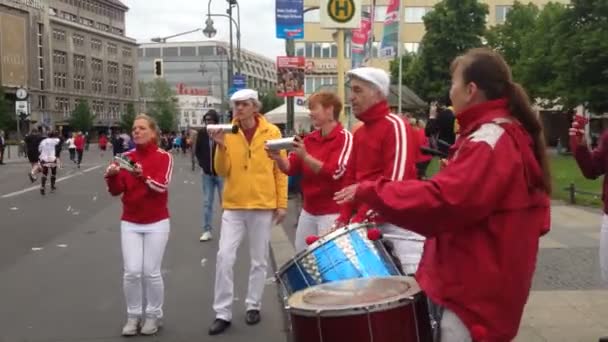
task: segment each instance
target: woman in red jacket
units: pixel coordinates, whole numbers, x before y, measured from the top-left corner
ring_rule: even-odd
[[[173,164],[171,155],[158,147],[158,129],[155,121],[143,113],[135,118],[132,131],[136,148],[124,154],[124,158],[129,160],[122,167],[115,163],[110,164],[106,171],[105,176],[109,192],[114,196],[122,195],[123,211],[121,218],[121,237],[124,268],[123,286],[127,307],[127,322],[122,331],[123,336],[137,335],[143,315],[146,323],[141,328],[141,334],[148,335],[155,334],[161,325],[161,319],[163,315],[164,287],[161,271],[161,266],[166,244],[168,240],[170,228],[168,205],[168,187],[171,177]],[[142,299],[145,295],[147,305],[144,311]],[[142,293],[143,283],[145,283],[145,294]]]
[[[441,326],[441,341],[477,341],[506,342],[515,338],[531,286],[538,250],[540,236],[548,231],[551,182],[541,123],[522,87],[513,81],[509,67],[499,54],[487,49],[472,49],[452,63],[452,84],[450,95],[460,126],[460,136],[452,148],[446,167],[428,181],[415,180],[363,182],[344,189],[336,194],[335,199],[340,202],[353,201],[366,203],[395,225],[406,227],[426,237],[423,256],[416,277],[422,289],[443,315],[439,319]]]
[[[303,196],[303,208],[300,215],[296,232],[295,243],[296,250],[300,251],[306,248],[306,237],[310,235],[321,235],[330,229],[339,215],[340,208],[333,199],[333,193],[341,189],[343,176],[345,173],[352,147],[352,134],[342,127],[338,120],[339,114],[342,108],[342,102],[338,96],[330,92],[319,92],[311,96],[308,100],[312,124],[317,129],[302,140],[296,140],[294,148],[288,159],[282,157],[278,152],[268,151],[270,157],[276,161],[279,169],[289,176],[302,175],[301,185]]]

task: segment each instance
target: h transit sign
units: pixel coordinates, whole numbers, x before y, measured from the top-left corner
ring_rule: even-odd
[[[320,27],[326,29],[350,29],[359,28],[361,20],[361,12],[362,0],[321,0],[320,9]]]

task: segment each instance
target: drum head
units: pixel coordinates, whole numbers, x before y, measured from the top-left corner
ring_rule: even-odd
[[[352,279],[324,284],[305,289],[292,295],[288,301],[289,310],[293,313],[308,316],[342,316],[354,314],[360,314],[364,311],[382,311],[394,307],[405,305],[414,300],[414,296],[421,292],[415,278],[396,276],[394,277],[380,277]]]

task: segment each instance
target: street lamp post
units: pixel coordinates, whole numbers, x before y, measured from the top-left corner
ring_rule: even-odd
[[[211,14],[211,0],[208,1],[208,8],[207,19],[205,22],[206,26],[203,32],[208,38],[214,37],[217,32],[213,25],[214,23],[211,17],[227,17],[230,21],[230,61],[228,73],[229,88],[233,86],[234,66],[234,59],[232,25],[233,23],[236,27],[237,49],[237,56],[238,60],[237,67],[240,75],[241,67],[241,44],[240,15],[240,8],[238,2],[235,0],[227,0],[228,4],[227,14]],[[232,15],[232,7],[237,6],[237,20],[235,20]]]

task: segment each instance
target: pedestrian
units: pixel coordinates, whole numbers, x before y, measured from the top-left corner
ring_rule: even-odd
[[[430,155],[425,154],[419,149],[417,150],[418,156],[416,162],[417,171],[418,179],[426,179],[426,173],[429,165],[433,157]],[[416,120],[414,118],[415,123],[413,126],[418,138],[418,142],[420,147],[430,148],[429,140],[425,133],[425,129],[426,125],[424,121],[420,119]]]
[[[390,222],[407,227],[427,237],[423,259],[416,274],[416,280],[439,314],[441,341],[512,341],[517,335],[525,304],[529,295],[538,254],[540,236],[549,230],[551,179],[542,125],[523,88],[512,79],[510,68],[499,54],[486,48],[471,49],[453,61],[451,68],[452,82],[450,97],[460,125],[460,135],[452,149],[446,167],[427,181],[414,180],[396,181],[384,179],[359,183],[341,191],[335,196],[338,201],[354,201],[367,204]]]
[[[98,141],[100,152],[102,159],[107,148],[108,140],[105,134],[102,133],[99,138]]]
[[[76,150],[77,157],[76,164],[77,162],[77,167],[80,168],[82,161],[86,143],[84,135],[79,131],[76,135],[74,139],[74,143]]]
[[[123,145],[123,141],[121,137],[118,133],[114,133],[112,137],[112,143],[111,141],[113,152],[113,156],[119,155],[120,154],[124,152]]]
[[[0,130],[0,165],[3,165],[4,163],[4,153],[6,145],[5,135],[3,130]]]
[[[402,117],[391,113],[387,99],[389,92],[390,78],[386,72],[378,68],[364,67],[351,70],[348,74],[350,78],[351,92],[350,98],[354,115],[363,123],[356,131],[353,137],[353,149],[346,172],[344,184],[352,184],[364,181],[374,181],[384,177],[398,181],[416,178],[417,138],[408,121]],[[400,226],[389,223],[363,203],[345,203],[336,222],[336,227],[368,221],[376,223],[385,234],[399,235],[401,239],[392,240],[395,252],[400,259],[403,271],[407,274],[413,274],[416,270],[421,257],[425,237],[407,230],[408,226]]]
[[[37,177],[37,173],[40,171],[39,166],[39,158],[40,154],[39,147],[40,143],[44,138],[41,134],[37,129],[32,129],[29,135],[27,135],[24,139],[26,147],[26,151],[27,157],[30,163],[31,167],[30,171],[28,173],[29,178],[32,183],[36,181]]]
[[[71,133],[70,137],[67,139],[66,144],[68,145],[69,157],[72,162],[76,163],[76,147],[75,143],[76,133],[74,132],[75,133]]]
[[[203,212],[202,223],[202,234],[199,241],[208,241],[212,239],[212,228],[215,197],[217,191],[220,206],[222,202],[223,180],[217,173],[213,162],[216,152],[216,145],[209,135],[207,131],[206,125],[214,124],[218,124],[219,120],[219,116],[215,110],[211,109],[205,114],[203,118],[205,126],[198,131],[196,147],[195,148],[195,154],[202,171]]]
[[[47,138],[43,139],[39,145],[39,150],[40,154],[39,158],[39,162],[42,173],[40,191],[41,195],[45,195],[46,191],[46,183],[50,169],[51,174],[50,179],[50,188],[51,192],[55,192],[56,188],[56,181],[58,161],[57,152],[57,147],[61,142],[56,132],[50,132]]]
[[[217,317],[209,329],[209,335],[221,334],[230,326],[232,319],[232,308],[234,296],[233,269],[238,248],[244,235],[248,233],[251,264],[248,291],[245,302],[246,306],[246,323],[250,325],[256,324],[261,320],[260,311],[267,273],[269,240],[273,221],[278,224],[285,218],[287,205],[287,178],[267,155],[264,149],[265,141],[281,138],[280,130],[258,113],[261,107],[257,91],[249,89],[243,89],[234,93],[231,98],[231,103],[234,109],[234,124],[239,125],[239,132],[235,134],[225,134],[220,130],[210,131],[210,135],[217,145],[214,163],[217,174],[225,178],[225,186],[222,202],[223,210],[219,246],[216,265],[215,294],[213,307]]]
[[[306,238],[311,235],[323,235],[330,230],[339,215],[340,208],[333,198],[333,194],[342,188],[343,179],[352,149],[352,134],[343,128],[338,120],[342,107],[342,100],[333,93],[324,91],[313,94],[308,100],[311,123],[317,129],[302,140],[297,136],[293,149],[288,158],[282,157],[278,151],[267,150],[270,158],[276,161],[280,170],[290,176],[303,175],[300,182],[303,195],[303,206],[299,216],[295,239],[296,253],[306,248]]]
[[[454,113],[453,112],[453,107],[446,107],[446,105],[438,102],[433,102],[430,107],[429,118],[425,128],[426,134],[432,143],[432,147],[442,152],[447,154],[451,145],[455,142],[457,127]]]
[[[122,195],[123,212],[121,218],[121,239],[124,268],[123,285],[127,308],[127,321],[122,330],[122,336],[131,336],[139,334],[154,335],[162,325],[164,296],[164,285],[161,268],[165,248],[169,237],[170,227],[168,204],[168,188],[171,178],[173,164],[172,157],[157,146],[159,137],[157,123],[146,114],[139,114],[135,119],[133,125],[133,136],[136,146],[134,150],[125,153],[124,157],[135,166],[122,168],[115,162],[110,163],[105,173],[105,178],[110,194],[114,196]],[[142,307],[145,298],[146,308]],[[145,323],[140,324],[145,317]]]

